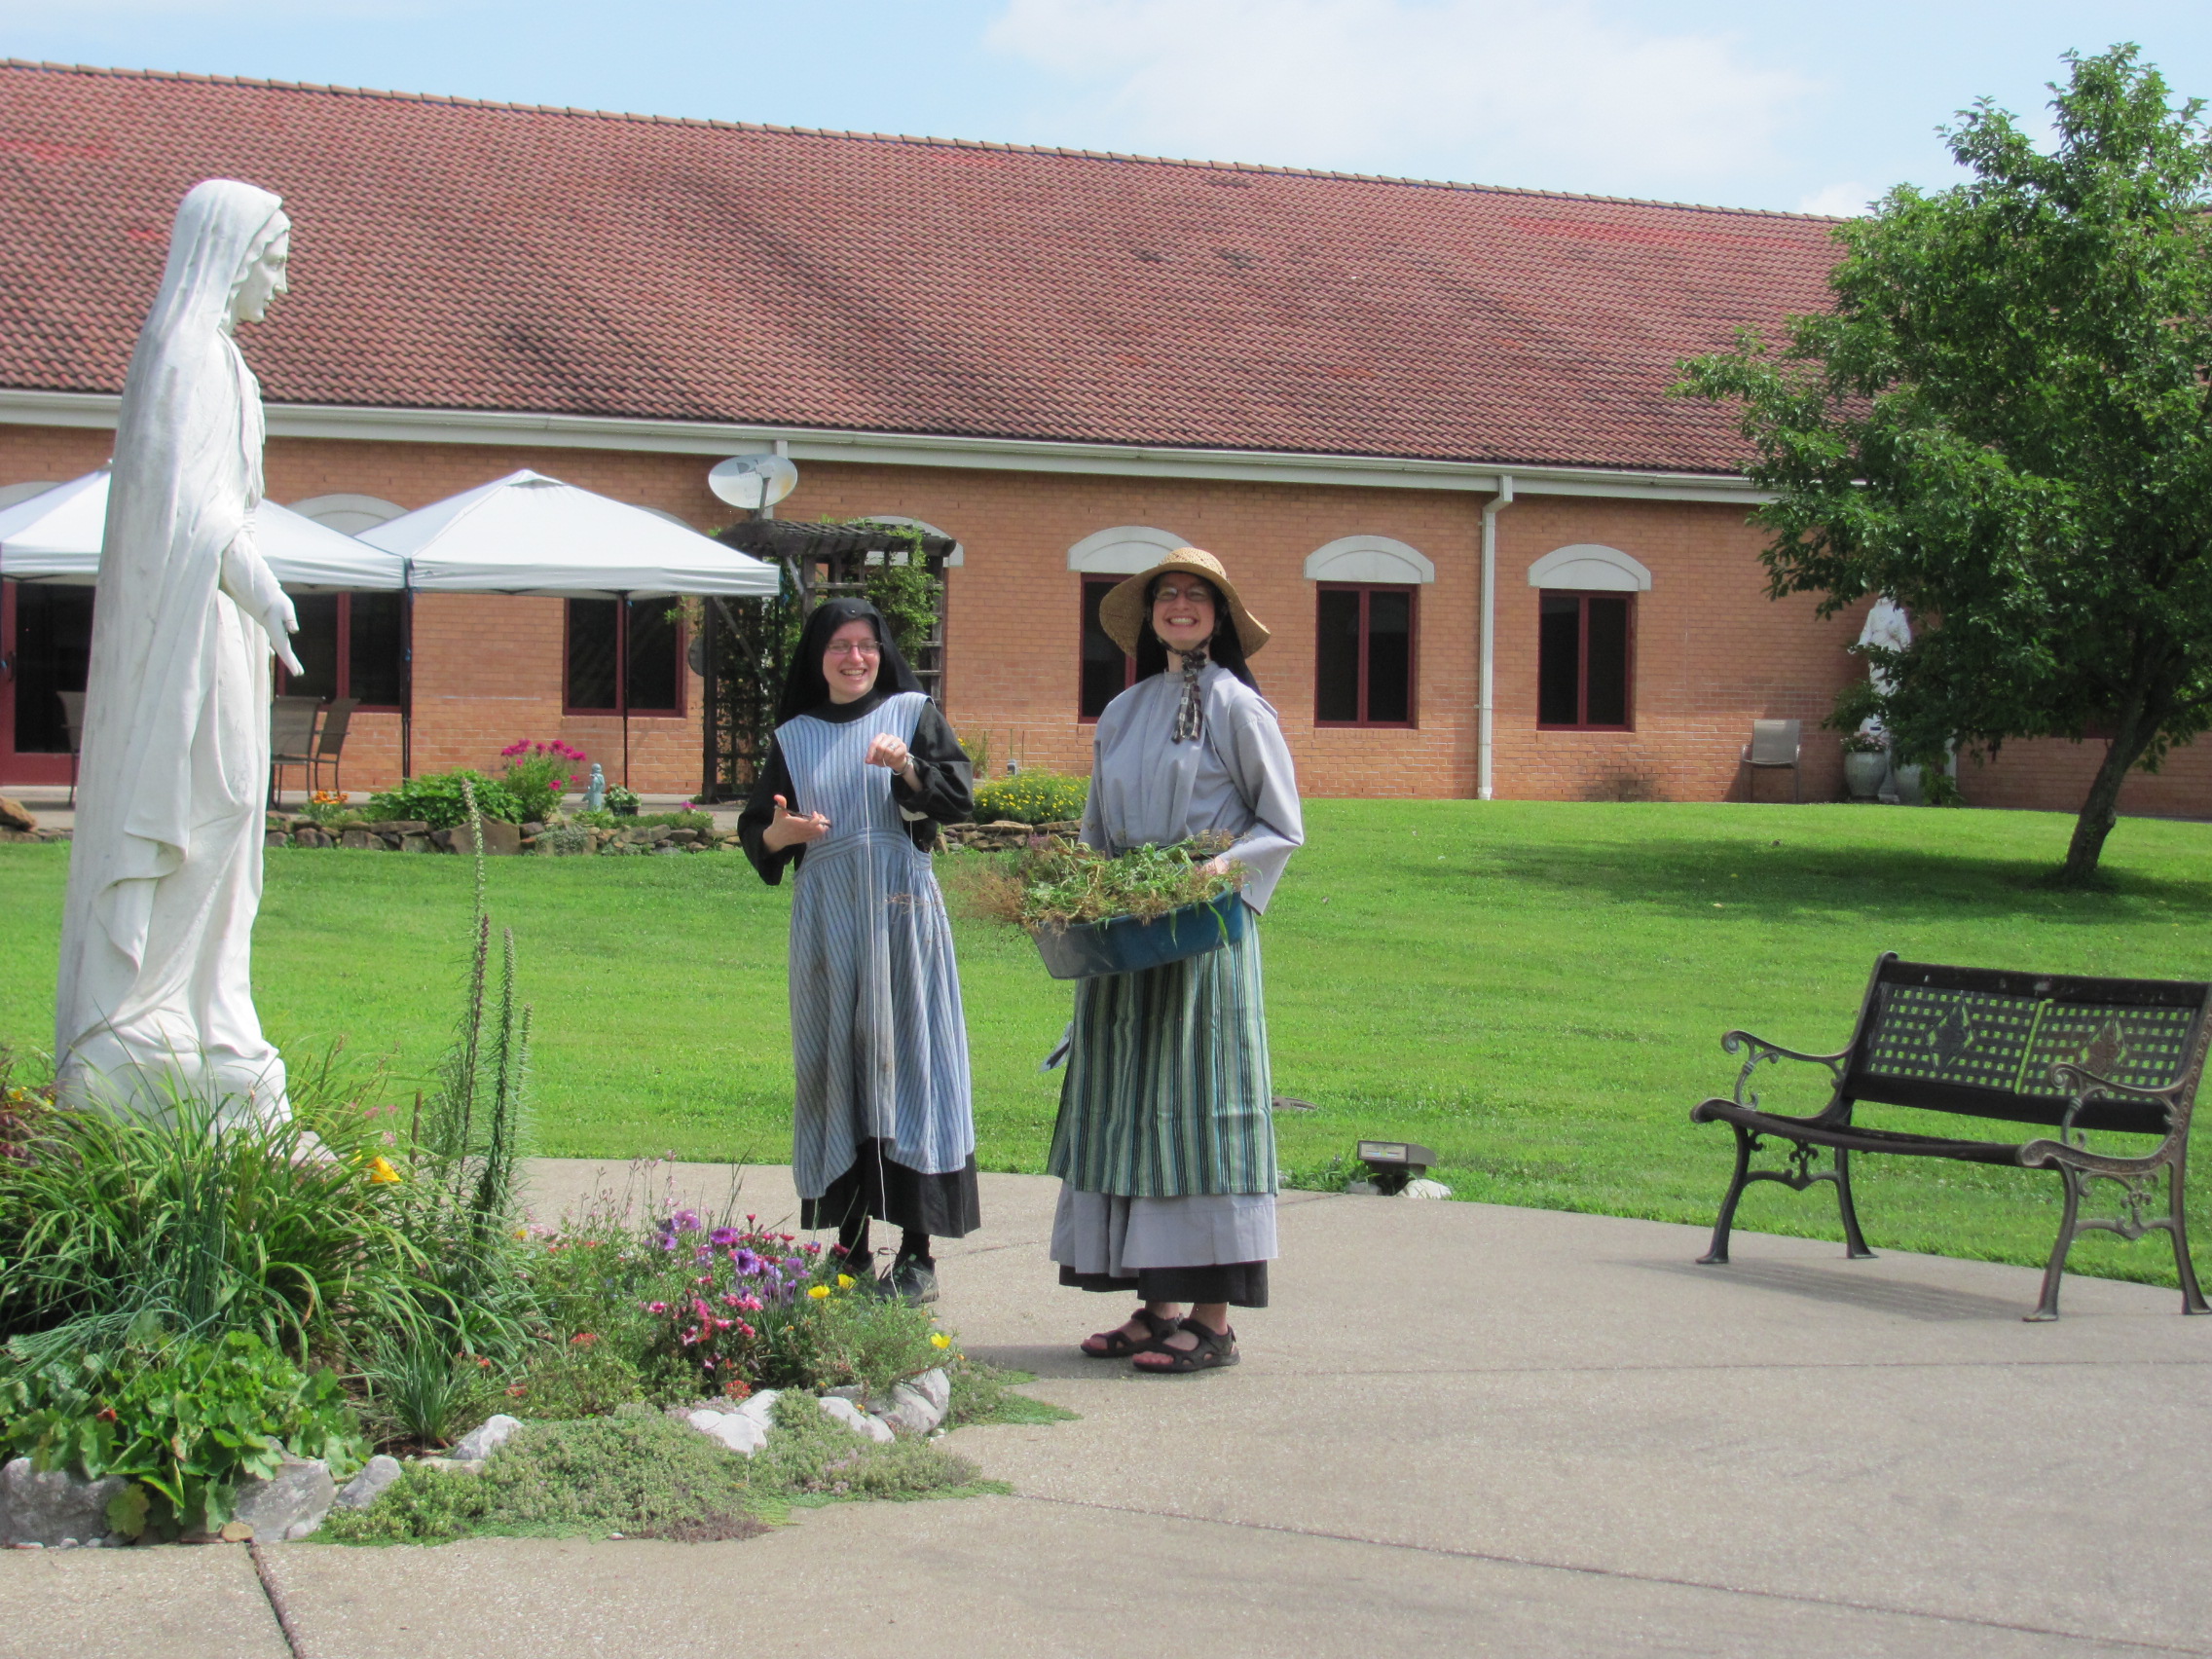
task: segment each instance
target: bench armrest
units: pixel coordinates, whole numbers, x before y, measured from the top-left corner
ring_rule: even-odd
[[[2155,1089],[2122,1084],[2067,1061],[2052,1065],[2046,1074],[2052,1086],[2067,1094],[2069,1106],[2059,1125],[2061,1142],[2077,1148],[2085,1146],[2085,1137],[2074,1131],[2075,1119],[2095,1096],[2160,1104],[2167,1108],[2168,1137],[2188,1122],[2182,1096],[2188,1087],[2186,1081]]]
[[[1730,1054],[1745,1052],[1747,1056],[1739,1070],[1733,1091],[1734,1104],[1755,1110],[1760,1109],[1757,1094],[1747,1094],[1747,1086],[1758,1064],[1786,1059],[1822,1065],[1827,1068],[1834,1083],[1840,1086],[1844,1075],[1844,1066],[1852,1051],[1850,1048],[1828,1054],[1809,1053],[1788,1049],[1737,1028],[1728,1032],[1722,1038],[1723,1051]]]

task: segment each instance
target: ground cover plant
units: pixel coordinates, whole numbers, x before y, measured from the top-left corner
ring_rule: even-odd
[[[2212,979],[2212,825],[2128,819],[2110,839],[2100,887],[2067,892],[2045,885],[2073,826],[2065,815],[1829,806],[1312,800],[1307,833],[1262,923],[1276,1089],[1317,1108],[1277,1116],[1283,1161],[1296,1178],[1323,1182],[1361,1135],[1424,1141],[1459,1197],[1710,1225],[1729,1165],[1725,1130],[1690,1126],[1687,1108],[1733,1076],[1717,1039],[1736,1025],[1807,1050],[1843,1046],[1874,955],[2093,974]],[[790,1138],[785,951],[790,888],[765,888],[739,860],[636,860],[576,871],[569,860],[491,860],[492,906],[516,929],[529,999],[558,1013],[534,1033],[536,1151],[624,1161],[642,1150],[708,1160],[782,1161]],[[375,1033],[399,1083],[432,1076],[451,1028],[420,988],[452,978],[452,915],[465,912],[468,861],[272,852],[255,957],[263,1016],[276,1033]],[[1071,988],[1048,978],[1022,934],[955,918],[984,1167],[1042,1170],[1059,1081],[1035,1069],[1068,1021]],[[1872,1244],[2040,1264],[2055,1232],[2056,1180],[2046,1173],[1863,1159],[1854,1176]],[[0,898],[18,928],[0,963],[0,1021],[18,1034],[47,1027],[66,848],[0,846]],[[1746,1196],[1741,1226],[1838,1238],[1832,1204],[1766,1186]],[[2096,1235],[2076,1248],[2078,1270],[2166,1281],[2171,1257]],[[2191,1207],[2201,1263],[2212,1270],[2212,1183],[2198,1179]]]
[[[1033,769],[1000,780],[982,779],[986,758],[973,756],[978,779],[974,789],[973,821],[979,823],[1010,822],[1038,825],[1081,820],[1088,800],[1088,779]]]

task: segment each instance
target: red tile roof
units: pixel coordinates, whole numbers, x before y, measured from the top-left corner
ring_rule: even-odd
[[[0,387],[114,392],[158,280],[174,203],[203,176],[237,175],[282,194],[293,219],[293,292],[254,333],[249,350],[271,401],[558,413],[938,434],[1733,472],[1743,446],[1718,411],[1667,396],[1676,359],[1825,304],[1830,221],[1799,216],[995,145],[589,113],[262,82],[0,62]]]

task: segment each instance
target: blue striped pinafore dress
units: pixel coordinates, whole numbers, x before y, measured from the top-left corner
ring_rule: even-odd
[[[960,1170],[974,1151],[970,1074],[963,1013],[948,920],[928,854],[915,847],[894,798],[890,770],[864,763],[871,740],[889,734],[910,745],[926,696],[906,691],[845,724],[801,716],[776,728],[776,742],[794,785],[793,813],[821,813],[830,821],[828,836],[807,846],[796,872],[790,935],[790,1003],[794,1067],[793,1176],[800,1197],[817,1198],[852,1165],[862,1142],[880,1139],[895,1162],[926,1175]]]

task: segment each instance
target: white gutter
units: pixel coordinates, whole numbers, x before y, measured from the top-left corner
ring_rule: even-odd
[[[592,449],[719,457],[770,451],[783,444],[793,461],[911,466],[1485,493],[1496,492],[1502,471],[1496,463],[1319,454],[1082,443],[491,411],[457,411],[272,403],[266,406],[269,434],[281,437]],[[1522,494],[1756,505],[1770,498],[1740,476],[1663,470],[1514,464],[1511,470]],[[121,398],[100,394],[0,388],[0,424],[114,428]]]
[[[1496,580],[1496,515],[1515,500],[1515,475],[1501,473],[1493,498],[1483,507],[1478,721],[1478,800],[1493,799],[1493,710]]]

